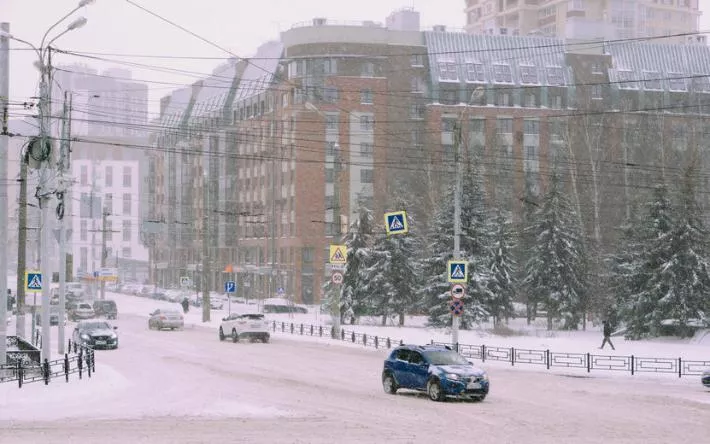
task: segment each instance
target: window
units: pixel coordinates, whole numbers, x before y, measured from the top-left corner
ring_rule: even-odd
[[[122,223],[122,240],[125,242],[130,242],[131,240],[131,228],[132,230],[131,221],[129,220],[124,220]]]
[[[500,134],[512,134],[513,130],[513,119],[511,118],[501,118],[497,119],[497,133]]]
[[[361,103],[362,104],[372,104],[373,102],[373,94],[371,89],[363,89],[360,91]]]
[[[107,241],[112,241],[113,239],[113,225],[112,221],[107,219],[105,228],[106,230],[105,234]]]
[[[105,205],[106,211],[107,209],[109,213],[113,213],[113,194],[111,193],[106,193],[105,196]]]
[[[338,116],[336,115],[328,114],[325,119],[326,127],[327,130],[337,130],[338,128]]]
[[[546,69],[547,75],[547,79],[548,85],[553,86],[559,86],[564,84],[564,73],[562,67],[556,66],[548,66]]]
[[[533,93],[526,93],[524,96],[524,106],[527,107],[536,107],[537,105],[537,96]]]
[[[337,143],[335,142],[326,142],[326,156],[333,156],[337,155]]]
[[[525,120],[524,123],[524,134],[531,135],[538,135],[539,133],[539,121],[535,120]]]
[[[704,75],[700,74],[693,74],[692,84],[693,90],[695,92],[710,92],[710,78]]]
[[[303,247],[301,252],[302,256],[302,262],[305,263],[312,263],[314,260],[314,248],[310,247]]]
[[[113,167],[111,166],[106,166],[105,169],[105,176],[104,180],[106,188],[107,187],[112,187],[113,185]]]
[[[130,259],[131,257],[131,248],[129,247],[123,247],[122,250],[122,257],[125,259]]]
[[[424,65],[424,56],[421,54],[415,54],[410,56],[410,63],[412,67],[423,67]]]
[[[439,61],[439,81],[458,81],[458,75],[456,65],[453,61]]]
[[[360,182],[363,183],[373,183],[374,181],[374,177],[373,170],[371,169],[361,169],[360,172]]]
[[[364,131],[372,131],[374,128],[374,119],[372,116],[364,115],[365,116],[360,116],[360,129]]]
[[[323,97],[323,101],[327,103],[334,103],[338,101],[339,97],[339,91],[337,88],[333,87],[326,87],[324,90]]]
[[[416,77],[411,79],[411,92],[420,93],[424,92],[425,91],[423,79]]]
[[[659,72],[655,71],[643,71],[644,81],[644,90],[657,90],[659,91],[663,89],[661,83],[661,76]]]
[[[373,157],[374,147],[373,143],[365,142],[361,142],[360,145],[360,153],[361,157]]]
[[[506,64],[502,64],[498,63],[493,65],[493,69],[494,79],[495,83],[506,83],[511,84],[513,83],[512,78],[512,74],[511,70],[510,65]]]
[[[602,85],[597,84],[595,85],[591,85],[590,91],[590,95],[591,99],[596,100],[600,100],[603,98],[603,94]]]
[[[87,241],[88,231],[88,221],[84,219],[80,221],[80,240],[83,241]]]
[[[86,165],[81,165],[80,170],[80,183],[85,186],[88,185],[88,166]]]
[[[669,73],[668,76],[669,83],[669,87],[670,91],[687,91],[687,84],[685,76],[681,73]]]
[[[123,169],[123,186],[126,187],[131,187],[131,181],[132,183],[131,174],[131,168],[128,166],[124,166]]]
[[[87,271],[88,269],[88,251],[87,247],[81,247],[80,252],[80,267],[83,271]]]
[[[510,94],[506,92],[498,92],[496,95],[496,105],[499,106],[512,106],[512,98]]]
[[[125,216],[130,216],[131,214],[131,209],[132,205],[131,198],[131,194],[129,193],[124,193],[123,195],[123,199],[122,214]]]
[[[562,95],[558,94],[554,94],[550,96],[550,107],[553,109],[561,109],[563,104],[563,100]]]
[[[362,66],[361,77],[374,77],[375,73],[375,67],[374,63],[370,62],[364,62]]]
[[[410,118],[415,119],[422,119],[425,117],[426,109],[424,104],[413,104],[410,108]]]
[[[485,73],[484,68],[482,63],[478,62],[466,62],[466,82],[485,82]]]
[[[537,68],[533,65],[525,64],[521,64],[520,69],[521,83],[526,84],[538,84],[539,82],[538,77],[538,73]]]
[[[633,71],[629,70],[618,70],[617,73],[618,85],[619,89],[637,89],[637,83],[633,81],[635,76]]]

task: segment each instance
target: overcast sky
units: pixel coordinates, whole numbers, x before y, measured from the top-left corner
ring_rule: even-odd
[[[382,21],[393,10],[412,5],[422,13],[422,25],[429,26],[440,24],[462,28],[465,20],[463,0],[251,0],[206,0],[194,1],[172,0],[132,0],[138,4],[241,56],[252,56],[258,46],[268,40],[278,38],[279,32],[289,29],[293,24],[319,17],[340,20],[365,20]],[[58,48],[82,52],[211,57],[230,57],[226,53],[173,26],[161,21],[124,0],[96,0],[94,4],[77,11],[73,17],[85,16],[89,22],[82,28],[68,33],[52,45]],[[11,34],[39,46],[43,34],[50,26],[76,6],[79,0],[0,0],[0,22],[10,22]],[[32,63],[37,58],[32,51],[12,50],[10,58],[10,96],[13,101],[23,101],[37,94],[38,73]],[[115,66],[130,69],[135,79],[189,84],[197,78],[193,75],[181,75],[64,55],[53,57],[53,64],[85,63],[99,69]],[[163,59],[121,56],[99,56],[120,61],[146,64],[209,74],[220,60]],[[158,99],[177,87],[161,84],[150,84],[151,117],[158,109]],[[11,48],[26,48],[17,42],[11,42]]]
[[[196,1],[176,0],[131,0],[138,4],[241,56],[251,56],[261,43],[278,37],[280,31],[288,30],[293,24],[319,17],[340,20],[364,20],[383,21],[390,12],[401,7],[414,7],[422,13],[422,26],[429,27],[436,24],[444,24],[452,28],[462,28],[465,22],[464,0],[203,0]],[[175,27],[163,22],[124,0],[96,0],[94,4],[77,11],[74,17],[85,16],[88,20],[87,25],[64,36],[53,45],[62,49],[84,52],[191,57],[229,57],[224,52]],[[0,21],[10,22],[12,34],[38,46],[45,31],[60,18],[75,7],[79,0],[0,0]],[[32,64],[36,57],[32,51],[12,50],[11,54],[10,79],[10,96],[13,101],[23,101],[37,94],[38,73]],[[134,79],[189,84],[198,77],[99,61],[84,58],[61,55],[54,59],[54,64],[86,63],[99,70],[114,66],[132,69]],[[100,57],[131,63],[137,63],[208,74],[220,60],[166,59],[100,55]],[[150,102],[151,115],[157,112],[159,98],[169,93],[175,86],[149,83],[151,89]],[[701,18],[700,31],[710,31],[710,12]],[[701,10],[710,10],[710,0],[700,0]],[[17,49],[25,47],[13,41],[10,46]]]

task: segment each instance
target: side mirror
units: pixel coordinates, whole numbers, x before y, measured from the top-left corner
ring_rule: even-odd
[[[221,321],[226,321],[229,319],[225,317],[221,319],[223,320]]]
[[[113,326],[113,329],[116,330],[119,328],[117,326]]]

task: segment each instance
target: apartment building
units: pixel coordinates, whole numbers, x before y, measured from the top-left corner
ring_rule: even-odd
[[[680,43],[704,37],[692,35],[698,31],[700,12],[697,0],[465,0],[466,31],[475,34],[518,35],[538,35],[551,36],[566,39],[604,39],[608,40],[638,38],[665,37],[661,39],[652,39],[665,43]]]
[[[658,170],[670,177],[695,158],[704,171],[710,167],[710,156],[701,148],[710,142],[710,128],[705,125],[710,103],[710,51],[705,45],[622,42],[601,50],[575,53],[559,37],[486,35],[420,30],[413,10],[404,10],[405,17],[388,17],[388,26],[372,22],[346,26],[319,18],[281,33],[280,41],[263,45],[252,62],[230,62],[221,73],[177,91],[164,102],[162,132],[155,135],[155,176],[156,228],[154,254],[159,284],[174,287],[182,274],[192,275],[197,282],[206,273],[210,289],[221,290],[227,264],[236,269],[239,291],[251,297],[269,297],[279,288],[299,302],[319,302],[327,275],[327,245],[338,242],[360,204],[372,209],[377,221],[400,192],[417,198],[409,209],[425,229],[444,189],[449,186],[454,175],[457,127],[462,129],[463,161],[481,172],[491,206],[512,212],[517,222],[525,218],[524,204],[540,199],[553,168],[559,169],[585,224],[586,233],[602,248],[615,243],[616,229],[641,193],[659,179]],[[701,204],[710,207],[707,195]]]
[[[148,252],[141,237],[140,196],[141,187],[138,161],[99,160],[79,159],[73,161],[71,172],[75,182],[71,191],[72,213],[71,224],[72,234],[69,240],[70,250],[73,257],[73,275],[78,276],[90,276],[101,268],[103,239],[105,235],[106,247],[106,266],[119,268],[119,277],[123,279],[136,279],[139,275],[145,277],[143,272],[138,273],[137,269],[147,268]],[[106,224],[102,222],[106,212]]]

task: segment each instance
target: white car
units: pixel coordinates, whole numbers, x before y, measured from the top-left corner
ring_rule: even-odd
[[[269,342],[270,336],[269,327],[268,323],[265,319],[263,314],[256,313],[250,314],[232,314],[227,317],[223,318],[219,328],[219,339],[223,340],[227,337],[231,337],[233,342],[237,342],[244,337],[253,340],[257,339],[265,343]]]
[[[91,319],[95,317],[95,312],[91,304],[84,302],[79,302],[70,312],[70,319],[74,321],[81,320]]]

